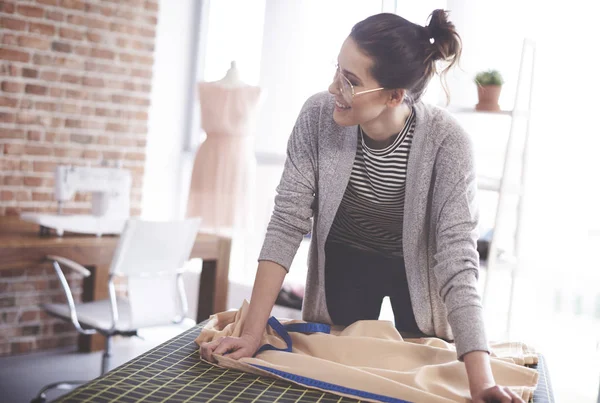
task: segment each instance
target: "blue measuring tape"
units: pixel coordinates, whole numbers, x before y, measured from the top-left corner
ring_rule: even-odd
[[[292,339],[288,332],[307,333],[322,333],[329,334],[331,329],[329,325],[316,323],[294,323],[283,326],[274,316],[268,319],[268,325],[283,339],[286,344],[286,348],[279,348],[270,344],[266,344],[260,347],[254,355],[255,356],[263,351],[270,350],[286,352],[292,352]]]

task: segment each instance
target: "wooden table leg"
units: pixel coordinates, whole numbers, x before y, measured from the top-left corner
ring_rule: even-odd
[[[219,239],[218,256],[217,260],[204,260],[202,270],[200,281],[200,287],[198,301],[197,317],[196,320],[199,323],[207,318],[212,314],[227,310],[227,303],[229,279],[228,280],[230,255],[231,249],[231,240],[226,238]]]

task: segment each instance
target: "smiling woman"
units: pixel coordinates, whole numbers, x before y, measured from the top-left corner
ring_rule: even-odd
[[[435,73],[437,61],[447,62],[449,68],[458,62],[461,49],[460,39],[445,10],[434,10],[427,26],[420,26],[394,14],[377,14],[356,24],[344,42],[338,56],[338,69],[327,93],[315,94],[305,103],[288,142],[287,160],[275,200],[275,207],[262,249],[246,325],[240,337],[216,340],[200,347],[205,359],[227,352],[234,359],[254,355],[276,297],[304,234],[312,232],[303,318],[308,321],[345,325],[361,320],[378,318],[383,297],[390,297],[397,329],[406,336],[434,336],[455,341],[457,358],[465,361],[472,397],[475,402],[495,400],[523,401],[509,389],[495,385],[488,354],[489,350],[477,286],[479,259],[476,247],[478,219],[476,178],[470,139],[448,112],[421,102],[423,91]]]

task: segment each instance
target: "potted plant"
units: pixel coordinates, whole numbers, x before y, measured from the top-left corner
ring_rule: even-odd
[[[500,109],[498,102],[504,80],[501,75],[497,70],[489,70],[478,73],[475,78],[475,82],[477,85],[479,102],[476,106],[476,110],[481,111],[499,111]]]

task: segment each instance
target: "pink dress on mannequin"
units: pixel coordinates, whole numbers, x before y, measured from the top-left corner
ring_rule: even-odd
[[[236,228],[248,228],[253,214],[252,206],[256,164],[252,131],[261,92],[261,88],[247,85],[232,87],[224,86],[217,82],[202,82],[198,86],[201,114],[201,125],[207,136],[199,148],[194,162],[189,195],[187,213],[187,217],[202,217],[202,228],[207,231],[228,232]]]

